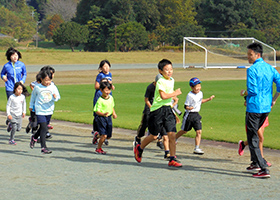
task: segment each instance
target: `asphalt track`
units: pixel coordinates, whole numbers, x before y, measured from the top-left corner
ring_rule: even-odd
[[[0,117],[1,124],[0,129],[0,199],[80,199],[199,199],[280,199],[280,186],[280,151],[265,149],[266,159],[274,165],[270,168],[271,178],[267,179],[260,179],[252,178],[250,174],[243,172],[250,162],[248,148],[242,157],[237,154],[237,145],[233,144],[203,140],[201,146],[206,153],[201,156],[192,153],[194,143],[193,139],[185,138],[180,138],[177,148],[177,156],[184,166],[179,169],[168,168],[167,161],[163,159],[164,152],[157,147],[155,143],[151,143],[144,152],[142,163],[138,163],[133,159],[132,142],[135,135],[135,131],[114,128],[109,146],[103,146],[108,155],[94,154],[95,146],[91,144],[92,138],[90,125],[52,120],[52,124],[55,128],[51,131],[53,138],[47,141],[47,145],[54,153],[45,156],[40,153],[40,144],[36,144],[34,149],[29,149],[30,133],[26,134],[24,129],[16,133],[15,139],[18,145],[14,146],[8,144],[9,135],[6,130],[5,119],[5,113],[1,112]],[[27,123],[27,116],[23,121],[23,128]]]

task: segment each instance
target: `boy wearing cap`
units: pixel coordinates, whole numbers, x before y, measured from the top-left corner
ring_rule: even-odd
[[[190,79],[189,84],[192,90],[188,94],[186,98],[185,105],[184,104],[185,112],[182,124],[181,129],[176,135],[176,139],[177,139],[189,131],[190,131],[193,127],[196,132],[195,143],[195,148],[193,153],[201,155],[205,152],[199,148],[200,143],[201,139],[202,128],[201,119],[202,118],[199,113],[201,106],[201,104],[212,100],[215,96],[213,95],[207,99],[203,99],[203,94],[201,90],[201,82],[198,78],[194,77],[195,78]]]

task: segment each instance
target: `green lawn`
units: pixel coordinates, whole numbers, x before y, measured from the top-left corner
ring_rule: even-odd
[[[202,90],[204,94],[204,99],[213,94],[216,96],[213,100],[202,105],[201,113],[203,126],[202,131],[202,138],[211,140],[232,142],[236,143],[241,139],[246,140],[244,120],[245,122],[245,114],[244,99],[239,96],[239,92],[246,84],[244,80],[238,80],[234,81],[203,81],[202,86]],[[53,119],[57,119],[91,124],[93,119],[92,114],[92,102],[94,91],[93,85],[58,85],[61,96],[61,100],[56,103]],[[136,130],[140,122],[142,113],[144,106],[144,95],[146,87],[150,83],[125,83],[123,84],[115,84],[116,89],[113,93],[116,105],[115,109],[118,116],[113,122],[113,126]],[[276,104],[269,117],[270,126],[265,129],[265,139],[264,146],[276,149],[280,149],[280,144],[277,142],[280,141],[279,126],[277,120],[280,113],[279,105]],[[186,82],[176,82],[175,88],[180,87],[183,93],[179,98],[179,109],[183,111],[183,105],[187,94],[190,88]],[[4,111],[6,103],[5,92],[5,88],[0,88],[0,93],[2,97],[0,100],[0,110]],[[196,136],[193,130],[186,136],[191,137]],[[180,129],[181,124],[178,124],[176,128]],[[26,104],[29,105],[29,97]]]

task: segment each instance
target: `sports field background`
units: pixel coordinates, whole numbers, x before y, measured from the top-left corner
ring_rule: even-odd
[[[186,96],[190,89],[188,85],[188,80],[194,76],[199,77],[202,81],[202,90],[204,93],[204,99],[213,94],[216,96],[213,100],[202,105],[201,111],[203,126],[202,138],[206,139],[231,142],[236,143],[241,139],[246,139],[244,124],[245,118],[245,107],[243,106],[244,100],[239,94],[240,90],[246,88],[246,69],[191,69],[175,68],[173,76],[176,79],[175,88],[181,88],[183,94],[179,96],[179,109],[183,110],[183,106]],[[54,81],[58,87],[61,94],[62,98],[58,103],[57,101],[53,119],[57,119],[92,124],[92,101],[94,93],[94,80],[99,71],[95,70],[87,70],[85,71],[59,71],[55,73]],[[155,69],[121,69],[117,70],[112,68],[113,79],[116,89],[113,93],[115,99],[118,118],[112,122],[114,126],[134,130],[139,126],[144,105],[144,95],[146,88],[153,80],[158,71],[155,64]],[[273,148],[280,149],[280,145],[276,142],[280,139],[278,132],[279,128],[277,120],[280,113],[278,104],[277,103],[269,117],[270,125],[265,132],[265,139],[264,146]],[[5,95],[4,82],[0,82],[0,93],[3,98],[0,99],[0,110],[5,111],[6,100]],[[36,73],[28,73],[28,77],[26,81],[26,85],[34,80]],[[187,136],[193,138],[196,134],[192,131]],[[177,124],[177,128],[180,129],[181,124]],[[27,100],[27,107],[29,102],[29,97]]]

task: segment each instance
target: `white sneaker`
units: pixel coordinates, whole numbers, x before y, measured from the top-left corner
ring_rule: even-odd
[[[198,148],[193,150],[195,151],[192,153],[196,154],[199,154],[200,155],[204,154],[204,151]]]

